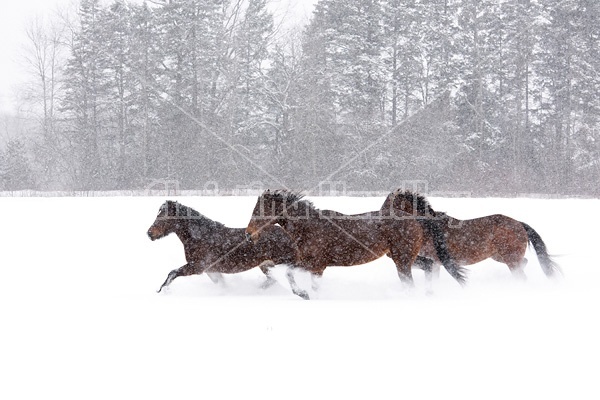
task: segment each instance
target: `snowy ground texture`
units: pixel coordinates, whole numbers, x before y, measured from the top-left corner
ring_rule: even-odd
[[[600,302],[600,268],[597,255],[600,200],[468,199],[431,198],[433,207],[462,219],[500,212],[533,225],[563,268],[565,278],[557,283],[544,277],[533,252],[528,250],[527,282],[515,282],[505,266],[489,260],[471,267],[469,286],[462,290],[443,269],[433,295],[426,295],[423,272],[414,270],[416,289],[403,291],[391,260],[385,258],[364,266],[327,269],[319,291],[309,302],[292,295],[279,267],[276,271],[280,283],[263,292],[258,287],[264,278],[258,269],[226,277],[226,286],[214,285],[207,276],[177,278],[166,295],[155,293],[169,271],[184,264],[182,246],[174,235],[152,243],[145,234],[165,198],[0,198],[4,215],[1,234],[3,288],[0,294],[0,398],[5,399],[232,399],[249,398],[272,399],[600,399],[599,379],[600,337],[598,306]],[[176,200],[234,228],[247,225],[255,197],[181,197]],[[311,198],[318,208],[333,208],[343,212],[360,212],[378,209],[384,198],[340,198]],[[308,276],[299,276],[298,281],[309,289]]]

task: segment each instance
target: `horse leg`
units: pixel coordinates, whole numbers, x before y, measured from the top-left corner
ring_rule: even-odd
[[[403,284],[409,287],[414,287],[414,281],[413,281],[411,268],[413,263],[416,258],[416,253],[412,256],[401,249],[394,249],[390,251],[391,257],[395,263],[397,269],[398,275],[400,279]]]
[[[527,263],[527,258],[523,257],[519,259],[519,256],[513,253],[504,252],[501,254],[496,254],[491,257],[495,261],[506,264],[514,277],[520,280],[526,280],[526,276],[524,272],[524,269]]]
[[[525,273],[524,274],[524,269],[527,263],[527,259],[523,258],[520,262],[516,263],[509,263],[507,264],[513,276],[514,277],[518,279],[523,281],[527,279]]]
[[[431,269],[429,272],[429,278],[432,282],[436,280],[439,280],[440,276],[441,265],[439,263],[433,262],[432,261]],[[427,273],[426,276],[427,278]]]
[[[219,272],[208,272],[206,273],[213,283],[217,284],[221,284],[224,285],[225,283],[225,281],[223,275]]]
[[[168,275],[165,281],[161,286],[157,292],[160,293],[162,289],[168,287],[174,279],[180,276],[187,276],[195,274],[196,270],[193,263],[189,263],[177,269],[171,271]]]
[[[432,277],[433,267],[433,260],[425,257],[419,256],[415,259],[413,266],[414,267],[415,267],[423,270],[428,281],[431,281]]]
[[[431,259],[419,256],[418,256],[413,264],[414,266],[423,270],[425,274],[426,282],[427,286],[426,293],[431,294],[433,293],[433,275],[434,261]],[[439,275],[439,266],[437,269],[438,277]]]
[[[271,260],[264,260],[259,266],[259,267],[267,279],[261,284],[260,288],[262,289],[266,289],[270,287],[277,282],[272,276],[271,273],[271,268],[275,266],[275,263]]]
[[[322,270],[312,271],[311,274],[312,289],[316,292],[319,289],[324,270],[323,268]]]
[[[307,292],[303,290],[300,289],[297,285],[295,281],[294,274],[294,268],[290,266],[287,271],[286,275],[291,288],[293,293],[302,298],[306,300],[309,300],[309,296]]]

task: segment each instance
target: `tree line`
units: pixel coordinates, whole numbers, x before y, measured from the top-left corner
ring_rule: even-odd
[[[32,24],[29,30],[28,62],[33,72],[28,101],[35,107],[37,119],[26,147],[17,139],[1,155],[3,188],[90,190],[142,189],[156,179],[178,181],[182,189],[201,189],[211,181],[226,189],[258,182],[269,187],[316,188],[320,182],[342,182],[351,190],[390,190],[406,180],[425,180],[433,190],[457,190],[485,194],[536,193],[597,194],[600,175],[600,3],[594,0],[319,0],[310,21],[301,30],[284,32],[265,0],[160,0],[140,2],[81,0],[75,18],[64,18],[52,24]],[[14,180],[15,168],[25,177]]]

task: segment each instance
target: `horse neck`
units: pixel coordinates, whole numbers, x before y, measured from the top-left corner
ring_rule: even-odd
[[[280,222],[281,226],[293,236],[302,235],[304,223],[309,219],[315,218],[317,216],[318,210],[316,210],[308,203],[300,201],[298,204],[283,204],[283,207],[286,207],[286,212],[287,218],[283,218],[283,222]]]
[[[299,201],[297,206],[293,205],[286,205],[287,215],[294,217],[303,218],[310,217],[314,217],[319,214],[319,210],[316,209],[309,204],[303,201]]]
[[[439,212],[437,214],[437,218],[438,218],[445,223],[443,224],[448,227],[456,227],[463,221],[456,218],[452,217],[445,213]]]
[[[215,234],[223,229],[221,225],[203,216],[192,219],[184,220],[175,231],[176,234],[182,243],[186,244],[187,242],[205,239],[209,236]]]
[[[381,207],[381,210],[389,210],[391,206],[391,195],[388,195],[384,201],[384,202]]]

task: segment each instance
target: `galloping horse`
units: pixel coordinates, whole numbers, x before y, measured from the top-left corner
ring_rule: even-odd
[[[434,251],[451,275],[461,284],[465,282],[465,272],[450,257],[443,242],[443,235],[440,231],[431,238],[431,233],[415,218],[407,214],[405,218],[382,218],[379,212],[375,212],[356,215],[347,215],[334,211],[317,209],[299,193],[284,190],[276,191],[266,190],[258,199],[246,231],[249,239],[260,240],[265,228],[278,223],[289,234],[298,246],[298,257],[297,266],[310,272],[313,277],[320,277],[328,266],[349,266],[367,263],[388,254],[395,263],[400,280],[409,285],[413,284],[411,266],[428,236],[434,244]],[[308,300],[308,294],[298,288],[293,279],[293,270],[288,269],[288,279],[294,293]]]
[[[560,271],[558,264],[549,256],[546,246],[539,234],[527,224],[499,214],[468,220],[459,220],[441,212],[434,211],[427,200],[421,195],[400,189],[389,194],[381,208],[383,214],[393,215],[398,212],[402,215],[408,213],[422,218],[443,221],[442,227],[446,240],[450,256],[462,266],[473,264],[491,258],[498,262],[506,264],[514,275],[524,277],[523,269],[527,263],[525,256],[528,243],[531,243],[537,254],[539,262],[545,274],[549,277]],[[420,256],[439,262],[431,242],[426,242],[421,249]],[[419,257],[418,261],[426,270],[428,261]]]
[[[277,264],[294,264],[296,257],[296,247],[291,239],[282,228],[274,226],[268,227],[257,243],[251,243],[246,240],[244,228],[229,228],[221,223],[212,220],[189,207],[173,201],[166,201],[160,208],[156,219],[149,229],[147,233],[151,240],[159,239],[174,232],[183,244],[187,263],[181,267],[170,272],[158,292],[165,288],[177,277],[205,273],[216,283],[222,280],[222,273],[236,273],[246,271],[258,266],[268,279],[261,287],[265,288],[276,282],[270,274],[270,268]]]

